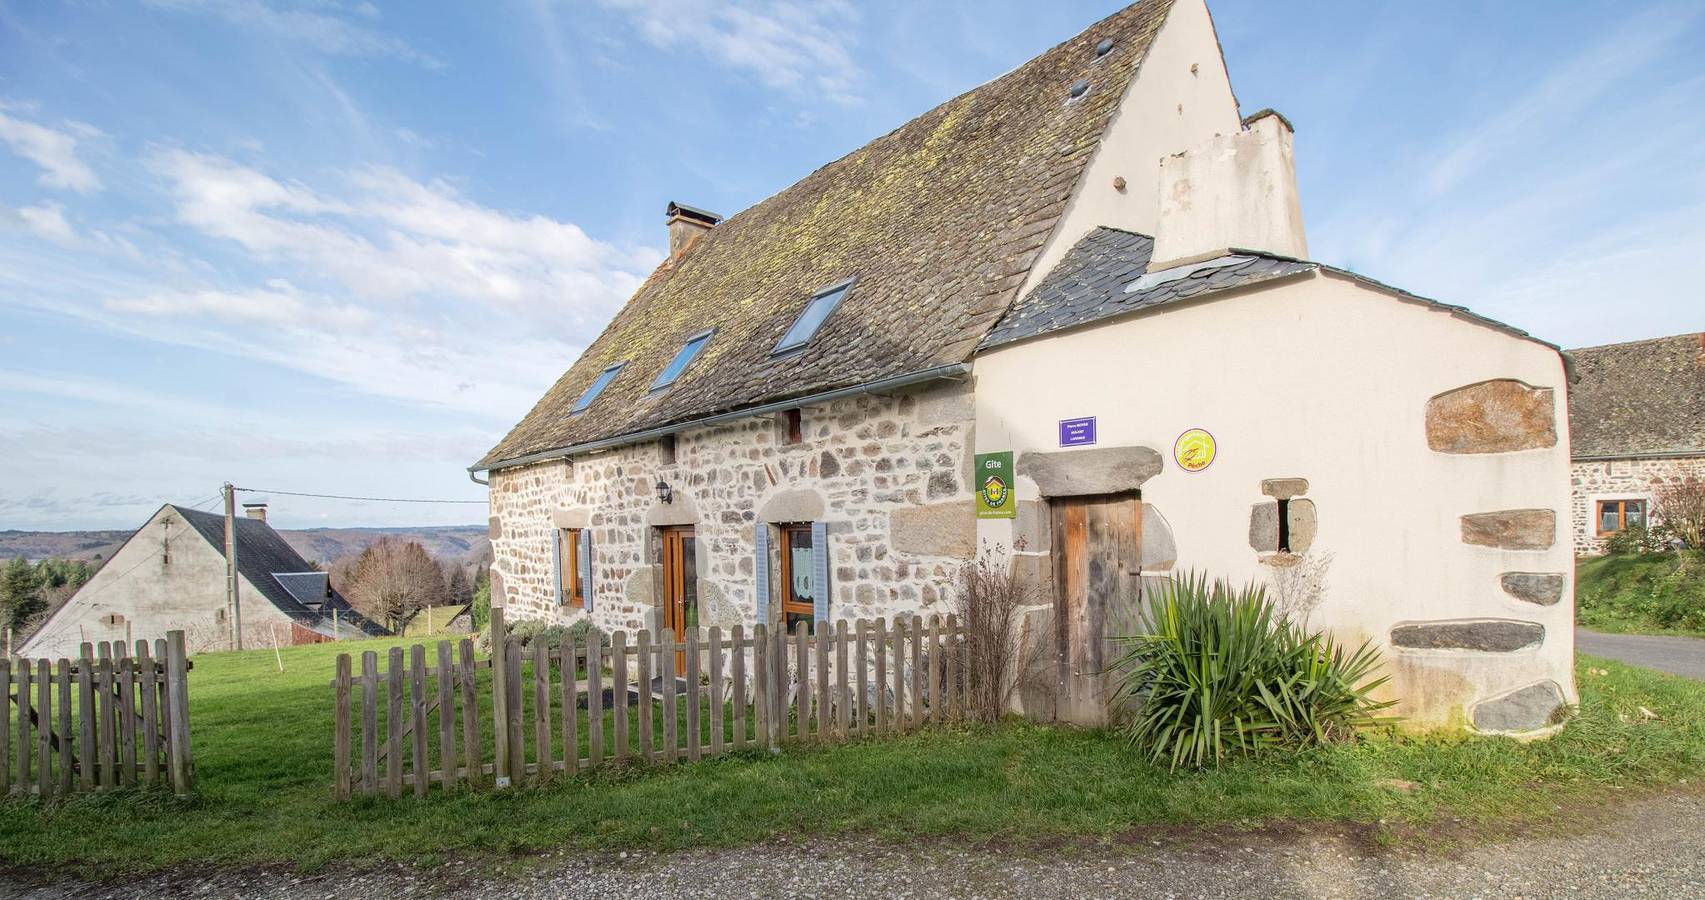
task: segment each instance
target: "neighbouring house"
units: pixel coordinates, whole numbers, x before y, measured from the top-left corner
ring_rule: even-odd
[[[228,614],[224,516],[166,504],[126,541],[94,576],[48,616],[20,647],[22,656],[73,657],[83,642],[153,640],[182,629],[191,652],[230,649],[232,636]],[[266,506],[252,505],[234,522],[241,623],[245,647],[258,647],[385,635],[388,631],[356,612],[330,584],[326,573],[314,570],[265,520]]]
[[[523,420],[470,470],[490,474],[493,603],[515,617],[691,633],[709,625],[777,625],[949,611],[956,571],[984,547],[1002,549],[1040,600],[1024,622],[1030,667],[1021,696],[1027,715],[1093,724],[1107,719],[1109,639],[1134,627],[1145,583],[1188,568],[1269,585],[1296,616],[1384,650],[1400,710],[1416,726],[1462,725],[1489,732],[1542,734],[1574,700],[1567,447],[1557,432],[1566,408],[1567,364],[1559,349],[1508,326],[1308,259],[1287,120],[1269,110],[1241,118],[1208,11],[1201,0],[1144,0],[995,80],[941,105],[731,218],[672,202],[667,209],[670,256]]]
[[[1604,538],[1626,528],[1662,520],[1662,510],[1654,507],[1655,493],[1664,484],[1691,478],[1705,480],[1705,332],[1571,350],[1579,375],[1569,394],[1573,503],[1573,547],[1578,554],[1599,554]]]

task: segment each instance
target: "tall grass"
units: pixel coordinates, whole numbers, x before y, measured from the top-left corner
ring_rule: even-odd
[[[1201,769],[1232,754],[1317,745],[1345,739],[1358,729],[1392,721],[1377,714],[1393,704],[1370,697],[1390,676],[1374,676],[1381,663],[1378,651],[1366,642],[1352,652],[1324,633],[1312,632],[1279,614],[1260,586],[1235,587],[1202,574],[1188,573],[1167,582],[1144,616],[1145,633],[1119,639],[1127,648],[1116,666],[1122,672],[1119,695],[1138,709],[1128,727],[1129,740],[1154,762]]]

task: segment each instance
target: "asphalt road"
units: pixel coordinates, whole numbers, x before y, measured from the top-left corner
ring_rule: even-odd
[[[1627,663],[1694,678],[1705,680],[1705,639],[1674,636],[1660,636],[1609,634],[1576,629],[1576,648],[1578,652],[1607,657]]]
[[[1441,849],[1425,835],[1406,835],[1387,847],[1363,831],[1295,826],[1285,830],[1138,833],[1116,843],[1021,848],[918,841],[899,844],[861,838],[803,844],[773,843],[737,849],[703,850],[667,855],[611,853],[550,855],[522,860],[499,873],[487,865],[452,862],[438,867],[335,868],[305,875],[285,869],[185,870],[103,883],[0,872],[0,896],[45,900],[155,900],[162,897],[316,898],[453,896],[470,898],[823,897],[970,898],[1023,897],[1268,898],[1705,897],[1705,797],[1685,792],[1558,812],[1561,825],[1506,839],[1476,839],[1459,833]]]

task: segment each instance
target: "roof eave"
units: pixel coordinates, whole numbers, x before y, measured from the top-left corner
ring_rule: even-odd
[[[824,392],[736,409],[710,415],[495,461],[478,463],[467,468],[470,474],[520,467],[655,440],[692,428],[698,428],[864,394],[873,394],[966,375],[972,370],[969,362],[961,362],[937,366]]]

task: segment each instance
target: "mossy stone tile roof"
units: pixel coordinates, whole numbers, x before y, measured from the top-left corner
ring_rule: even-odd
[[[523,419],[474,468],[500,468],[506,461],[714,415],[966,361],[1014,300],[1171,6],[1171,0],[1142,0],[1005,75],[947,102],[718,225],[654,272],[585,352]],[[771,350],[816,290],[854,276],[858,281],[808,346],[788,356],[772,357]],[[652,394],[649,386],[686,339],[711,327],[716,335],[670,389]],[[626,364],[588,411],[570,416],[575,400],[604,368]],[[1071,87],[1082,79],[1090,87],[1071,100]],[[1111,50],[1098,56],[1097,44],[1111,40]]]
[[[1571,454],[1576,459],[1705,454],[1705,333],[1689,333],[1669,337],[1571,350],[1578,378],[1569,391]]]

